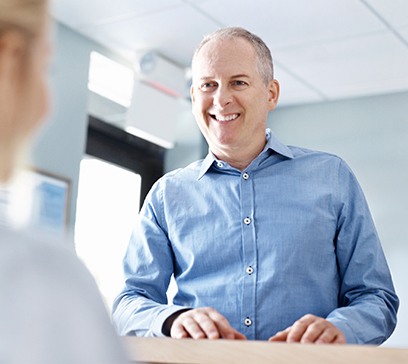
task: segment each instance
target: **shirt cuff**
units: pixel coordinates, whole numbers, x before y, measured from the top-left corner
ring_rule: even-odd
[[[163,334],[163,325],[167,318],[168,318],[173,314],[179,311],[184,311],[191,308],[182,306],[172,305],[160,312],[153,322],[151,330],[153,336],[158,337],[165,337],[167,336]]]
[[[346,339],[346,343],[349,344],[359,344],[359,343],[353,331],[349,325],[343,320],[334,317],[330,318],[326,319],[331,322],[334,325],[340,330],[341,330],[344,335]]]

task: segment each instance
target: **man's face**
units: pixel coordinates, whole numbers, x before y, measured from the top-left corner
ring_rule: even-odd
[[[265,143],[265,131],[268,112],[275,108],[279,92],[279,87],[277,81],[272,81],[265,85],[256,66],[256,54],[251,44],[243,38],[234,38],[236,39],[213,40],[205,44],[198,54],[193,65],[193,84],[191,88],[193,111],[199,127],[214,154],[219,157],[233,153],[240,150],[263,147]]]

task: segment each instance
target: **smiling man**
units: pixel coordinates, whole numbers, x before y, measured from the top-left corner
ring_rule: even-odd
[[[268,112],[273,110],[277,104],[279,93],[279,83],[269,76],[272,74],[271,62],[262,63],[257,68],[257,55],[253,46],[244,38],[227,39],[216,41],[209,41],[202,45],[193,60],[193,85],[191,89],[191,96],[193,104],[193,111],[201,131],[208,143],[213,154],[233,167],[242,170],[260,153],[266,144],[265,133]]]
[[[343,160],[333,155],[284,145],[266,128],[268,115],[278,105],[279,83],[274,79],[272,59],[269,49],[260,38],[241,28],[224,28],[204,38],[192,58],[193,82],[191,89],[193,112],[201,131],[210,146],[207,157],[184,168],[168,173],[153,186],[140,212],[124,261],[125,287],[115,301],[113,316],[120,335],[169,336],[176,338],[245,339],[310,343],[364,343],[379,344],[386,340],[395,328],[398,303],[388,267],[364,196],[353,174]],[[167,304],[166,291],[172,274],[179,289],[171,305]]]

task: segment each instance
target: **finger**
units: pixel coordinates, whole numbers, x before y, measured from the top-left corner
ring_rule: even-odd
[[[286,341],[289,343],[300,342],[301,339],[306,331],[308,326],[306,322],[302,321],[299,320],[294,323],[289,331],[287,335]]]
[[[320,344],[331,344],[329,343],[338,344],[345,344],[346,340],[344,334],[339,330],[335,327],[330,327],[323,331],[323,332],[315,341],[315,343]]]
[[[234,329],[235,333],[234,334],[234,338],[232,339],[237,340],[247,340],[247,337],[245,335]]]
[[[289,331],[290,333],[291,327],[289,327],[285,329],[285,330],[277,332],[277,333],[268,339],[268,341],[275,342],[286,342]]]
[[[212,310],[208,312],[210,318],[212,319],[216,326],[218,330],[220,337],[226,339],[242,339],[246,338],[245,335],[244,335],[240,333],[232,327],[226,318],[218,312],[214,310]]]
[[[170,337],[177,339],[181,339],[188,338],[191,336],[188,333],[181,324],[179,324],[175,321],[172,326],[170,332]]]
[[[188,336],[186,337],[190,337],[194,339],[201,339],[206,337],[206,335],[201,328],[201,327],[196,321],[193,317],[187,316],[180,319],[180,322],[178,322],[178,318],[173,325],[180,328],[178,332],[186,331],[184,332],[186,332]],[[180,337],[175,337],[178,338]]]
[[[335,338],[333,342],[335,344],[346,344],[347,342],[345,335],[341,332],[335,337]]]
[[[345,344],[345,338],[342,332],[334,325],[330,322],[323,318],[315,316],[310,318],[310,320],[305,320],[305,323],[309,321],[309,325],[307,328],[300,341],[302,343],[332,343],[336,342],[340,343],[344,341]]]
[[[204,334],[206,338],[213,339],[217,339],[221,337],[223,337],[223,335],[219,328],[218,323],[214,321],[214,319],[206,313],[195,313],[194,318],[196,322],[199,326],[201,330]]]
[[[231,326],[226,318],[217,311],[210,307],[205,307],[188,311],[180,315],[173,323],[170,333],[172,338],[182,338],[191,337],[195,339],[200,339],[204,338],[215,339],[221,338],[239,340],[245,340],[246,336],[236,330]]]
[[[321,325],[317,324],[313,324],[309,326],[308,326],[302,336],[300,337],[299,342],[304,343],[313,343],[317,341],[325,332],[325,328]],[[329,339],[330,335],[330,333],[326,333],[326,336],[323,336],[323,338]]]
[[[323,337],[323,340],[328,340],[329,343],[334,337],[334,327],[331,323],[324,319],[320,317],[310,315],[305,317],[300,320],[307,326],[305,331],[300,339],[300,343],[315,343],[319,338]]]
[[[317,316],[311,315],[306,315],[295,323],[296,329],[289,333],[287,342],[315,343],[344,343],[346,342],[344,334],[334,325],[329,321],[323,318]],[[301,334],[302,330],[304,330],[302,336]]]

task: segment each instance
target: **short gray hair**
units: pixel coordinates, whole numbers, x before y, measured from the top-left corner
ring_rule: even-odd
[[[196,57],[204,45],[212,40],[216,40],[240,38],[247,40],[253,47],[256,53],[257,59],[257,68],[260,75],[266,85],[274,79],[274,70],[272,56],[270,50],[263,40],[258,36],[241,27],[228,27],[226,28],[222,28],[204,37],[203,39],[196,49],[191,63],[194,64]]]

